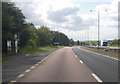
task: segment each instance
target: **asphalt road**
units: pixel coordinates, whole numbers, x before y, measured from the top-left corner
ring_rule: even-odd
[[[84,64],[86,64],[87,67],[94,73],[104,82],[118,82],[118,74],[120,74],[118,71],[118,61],[110,58],[99,55],[97,55],[93,53],[86,51],[82,49],[77,48],[79,47],[74,47],[73,49],[74,53],[78,56],[78,58],[82,60]]]
[[[92,73],[81,61],[80,63],[80,59],[76,57],[72,50],[72,47],[65,47],[56,51],[50,55],[49,55],[47,59],[45,60],[39,65],[33,69],[29,72],[25,74],[25,75],[21,78],[16,82],[97,82],[96,80],[91,73]]]

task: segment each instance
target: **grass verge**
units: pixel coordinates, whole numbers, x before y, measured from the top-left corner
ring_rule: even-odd
[[[10,58],[7,53],[2,53],[0,62],[3,62],[11,60],[10,59]]]
[[[56,49],[64,47],[62,46],[44,46],[46,47],[33,48],[28,48],[28,47],[21,49],[20,50],[19,54],[30,54],[37,53],[43,51],[47,51]],[[6,53],[2,53],[0,61],[0,63],[5,62],[11,60],[10,55],[9,55]]]
[[[120,45],[111,45],[113,46],[108,45],[108,47],[120,47]]]
[[[31,54],[36,53],[42,51],[46,51],[55,49],[64,47],[62,46],[47,46],[45,47],[33,48],[24,48],[20,50],[20,54],[29,54],[27,53]]]
[[[3,59],[2,57],[2,62],[9,61],[11,59],[8,57],[4,57]]]

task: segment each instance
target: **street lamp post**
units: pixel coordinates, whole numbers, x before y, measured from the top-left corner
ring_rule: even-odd
[[[98,11],[98,40],[97,45],[98,43],[98,48],[99,50],[100,43],[99,39],[100,41],[100,11]],[[90,10],[91,13],[93,10]],[[106,12],[108,11],[106,10],[105,10]]]
[[[20,33],[17,32],[14,36],[15,40],[15,53],[18,53],[19,51],[19,40],[20,42],[19,35]]]
[[[99,50],[99,46],[100,34],[100,15],[98,10],[98,48]]]
[[[100,12],[98,10],[98,38],[97,45],[98,43],[98,48],[99,50],[99,45],[100,33],[100,24],[99,26],[100,22]],[[91,13],[93,10],[90,10]]]

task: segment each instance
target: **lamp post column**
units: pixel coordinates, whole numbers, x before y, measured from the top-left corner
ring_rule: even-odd
[[[100,12],[98,10],[98,48],[99,50],[100,42]]]

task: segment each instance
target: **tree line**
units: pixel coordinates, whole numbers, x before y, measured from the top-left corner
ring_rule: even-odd
[[[30,23],[27,23],[25,20],[25,16],[24,16],[19,8],[15,6],[15,4],[11,2],[2,2],[2,48],[3,52],[6,52],[7,50],[7,41],[10,40],[14,42],[15,38],[14,38],[16,33],[18,35],[20,40],[19,41],[19,45],[22,49],[23,48],[27,46],[33,48],[34,48],[42,46],[46,46],[51,45],[51,46],[56,42],[60,44],[58,45],[60,45],[63,46],[61,45],[68,46],[71,42],[71,44],[75,44],[74,43],[73,39],[69,39],[66,35],[60,32],[56,31],[52,31],[46,26],[42,26],[38,28],[35,27],[34,24]],[[14,43],[11,44],[14,45]]]

